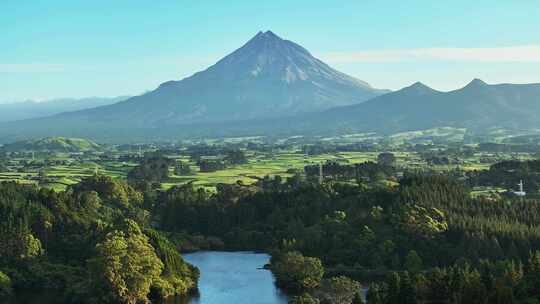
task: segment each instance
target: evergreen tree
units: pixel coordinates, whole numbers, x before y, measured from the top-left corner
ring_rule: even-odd
[[[400,290],[401,284],[401,279],[400,275],[396,272],[392,272],[387,278],[386,280],[387,286],[387,295],[386,302],[389,304],[401,304],[401,294]]]
[[[365,303],[360,292],[357,292],[354,297],[351,304],[365,304]]]
[[[411,280],[409,273],[406,271],[401,275],[400,284],[400,292],[401,304],[416,304],[417,302],[417,296],[415,288]]]
[[[319,300],[313,297],[309,294],[307,293],[303,293],[303,294],[299,296],[295,296],[291,298],[288,302],[290,304],[319,304],[320,302]]]
[[[373,283],[369,286],[368,291],[366,297],[367,304],[385,304],[385,301],[386,295],[380,285],[376,284],[377,283]]]
[[[416,273],[422,270],[423,266],[423,264],[422,260],[415,250],[411,250],[407,255],[405,261],[405,269],[413,273]]]
[[[536,251],[531,253],[528,260],[525,271],[525,280],[527,288],[528,293],[534,295],[540,295],[540,251]]]

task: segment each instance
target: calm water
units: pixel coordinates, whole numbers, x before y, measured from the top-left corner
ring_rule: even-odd
[[[287,304],[287,298],[280,290],[275,287],[274,280],[271,272],[262,268],[269,260],[269,255],[249,252],[199,252],[183,255],[186,261],[196,266],[200,269],[201,273],[199,284],[199,296],[186,300],[176,299],[168,301],[167,304],[173,303],[206,304],[221,304],[225,303],[246,304]]]
[[[269,255],[249,252],[212,252],[200,252],[182,255],[186,261],[200,268],[201,276],[199,282],[199,295],[190,297],[179,297],[168,299],[163,304],[225,304],[229,303],[240,304],[287,304],[287,297],[275,286],[273,277],[270,271],[261,269],[269,260]],[[52,294],[41,292],[37,294],[26,294],[7,302],[11,304],[62,304],[58,297]],[[4,303],[2,299],[0,299],[0,303]]]

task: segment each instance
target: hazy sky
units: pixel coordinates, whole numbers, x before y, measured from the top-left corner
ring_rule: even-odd
[[[62,0],[1,0],[0,5],[0,101],[62,97],[111,96],[141,93],[155,88],[162,82],[185,77],[210,65],[243,44],[260,30],[271,30],[282,37],[298,43],[334,67],[380,88],[398,89],[420,80],[437,89],[448,90],[461,86],[477,76],[489,83],[512,82],[520,83],[540,82],[540,0],[396,1],[346,0],[334,1],[300,0],[246,1],[171,1],[100,0],[84,1]]]

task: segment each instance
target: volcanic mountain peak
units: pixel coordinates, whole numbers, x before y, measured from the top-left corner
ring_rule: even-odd
[[[280,42],[285,40],[280,37],[271,31],[269,30],[265,32],[261,31],[259,31],[250,41],[249,39],[248,43],[259,43],[261,42],[266,43],[270,41]]]
[[[235,80],[247,78],[273,78],[287,84],[303,81],[316,82],[323,79],[337,81],[346,83],[350,82],[370,88],[368,84],[341,73],[334,70],[324,63],[312,56],[306,49],[291,41],[283,39],[270,31],[258,33],[243,46],[229,55],[225,57],[207,70],[213,72],[231,74],[231,69],[234,69]]]
[[[207,121],[220,121],[278,116],[323,110],[336,106],[348,105],[362,102],[389,91],[374,89],[367,83],[335,70],[309,53],[306,49],[291,41],[283,39],[270,31],[258,33],[242,46],[207,69],[182,80],[165,82],[156,90],[135,99],[131,106],[137,108],[145,108],[151,102],[154,106],[159,103],[168,107],[160,109],[160,114],[156,110],[136,109],[136,113],[144,113],[145,124],[153,121],[177,123],[183,123]]]
[[[258,33],[241,47],[205,70],[178,81],[163,82],[157,89],[113,105],[81,111],[60,114],[54,117],[25,123],[34,127],[33,131],[44,134],[79,136],[79,133],[63,131],[79,127],[84,131],[98,124],[107,130],[120,129],[159,129],[172,126],[195,124],[220,124],[241,121],[261,119],[270,119],[322,111],[333,107],[357,104],[388,92],[372,88],[369,84],[335,70],[309,53],[306,49],[291,41],[283,39],[270,31]],[[52,125],[57,125],[60,131],[51,130]],[[45,129],[51,129],[48,133],[41,132]]]

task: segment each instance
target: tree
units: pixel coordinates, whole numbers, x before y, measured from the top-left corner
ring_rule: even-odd
[[[195,267],[186,263],[179,253],[176,247],[163,235],[155,230],[149,229],[144,232],[149,237],[149,241],[158,256],[164,265],[160,280],[152,284],[151,291],[153,298],[163,299],[175,295],[187,294],[192,288],[196,287],[199,276],[199,270]]]
[[[322,288],[323,294],[323,303],[348,304],[352,302],[355,297],[360,291],[361,287],[359,283],[347,277],[343,276],[339,276],[337,277],[333,277],[325,281]]]
[[[105,202],[109,203],[113,203],[124,207],[130,205],[134,205],[136,206],[141,204],[143,200],[142,194],[131,187],[126,183],[120,180],[116,180],[111,177],[103,175],[95,175],[85,178],[79,183],[72,186],[72,190],[77,193],[92,191],[98,192],[100,198]]]
[[[131,304],[148,301],[147,296],[154,281],[158,280],[162,271],[164,266],[146,237],[135,222],[131,220],[125,220],[121,230],[116,230],[107,234],[104,241],[100,243],[96,246],[96,257],[89,261],[93,284],[96,289],[96,294],[102,294],[102,301],[116,301]]]
[[[313,297],[309,294],[307,293],[303,293],[303,294],[299,296],[295,296],[290,299],[288,303],[291,304],[319,304],[320,302],[319,300]]]
[[[200,172],[214,172],[219,170],[223,170],[226,168],[226,164],[222,160],[216,159],[202,159],[196,163],[200,166]]]
[[[414,287],[408,272],[404,272],[401,276],[400,285],[400,296],[401,300],[400,304],[416,304],[417,302],[416,297],[417,297],[415,288]]]
[[[428,298],[436,300],[445,300],[451,297],[451,292],[455,289],[452,289],[451,284],[448,273],[446,270],[440,268],[436,268],[432,270],[427,274],[427,282],[428,288],[427,294]]]
[[[351,304],[365,304],[365,303],[360,292],[357,292],[354,296],[353,300],[352,300]]]
[[[366,296],[366,300],[368,304],[384,304],[385,295],[380,285],[374,283],[369,286],[368,291]]]
[[[185,162],[179,161],[175,164],[174,174],[178,176],[189,175],[191,174],[191,169],[189,164]]]
[[[380,165],[389,166],[393,166],[395,162],[395,158],[396,159],[393,153],[385,152],[384,153],[380,153],[377,158],[377,163]]]
[[[423,264],[422,260],[415,250],[411,250],[407,255],[405,261],[405,269],[411,272],[416,273],[422,270],[423,266]]]
[[[527,283],[528,294],[533,294],[540,295],[540,251],[535,251],[530,254],[525,270],[525,280]]]
[[[487,290],[481,279],[481,276],[479,272],[475,270],[476,271],[472,271],[466,275],[466,280],[463,291],[462,296],[464,300],[464,303],[469,304],[484,304],[488,303],[488,297]]]
[[[241,150],[231,150],[226,153],[226,155],[225,160],[229,162],[230,164],[235,165],[242,164],[246,164],[248,161],[246,157],[244,152]]]
[[[10,295],[11,295],[12,291],[12,284],[11,279],[7,275],[0,271],[0,297],[5,298]]]
[[[401,304],[401,294],[400,290],[401,286],[401,279],[400,275],[396,272],[393,272],[387,277],[386,282],[388,287],[387,302],[389,304]]]
[[[41,168],[38,173],[39,181],[41,183],[46,183],[47,181],[47,172],[45,168]]]
[[[274,267],[274,272],[277,282],[286,289],[290,289],[294,291],[299,291],[312,289],[318,287],[324,274],[324,269],[320,260],[321,259],[310,257],[304,257],[300,252],[288,252],[281,257]]]
[[[138,181],[142,180],[150,182],[155,182],[159,183],[165,181],[169,176],[169,167],[173,165],[174,161],[165,157],[158,157],[145,158],[138,166],[131,170],[128,174],[128,180],[133,181]]]
[[[415,204],[406,204],[401,207],[400,214],[402,227],[406,232],[415,237],[422,238],[432,238],[437,235],[448,230],[448,224],[444,213],[439,209],[432,207],[426,207]]]
[[[33,235],[31,230],[23,219],[20,219],[16,221],[9,217],[5,222],[0,224],[0,258],[7,260],[21,260],[34,258],[43,254],[43,249],[40,240]]]

